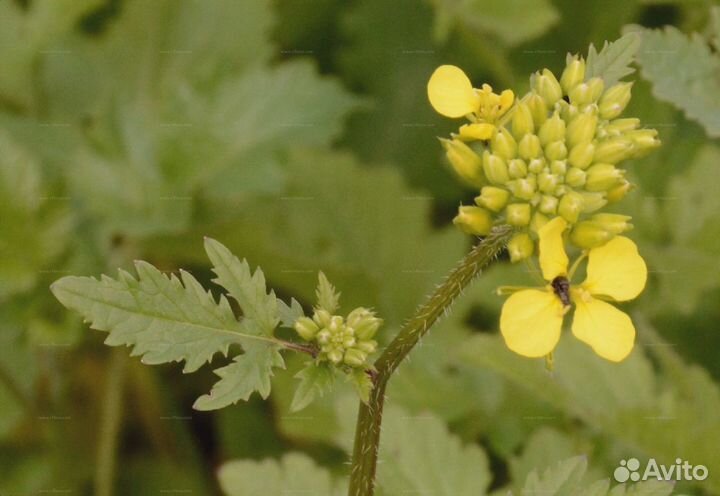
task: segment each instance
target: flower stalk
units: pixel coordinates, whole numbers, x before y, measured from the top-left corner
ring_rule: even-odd
[[[370,496],[374,494],[375,478],[385,392],[389,379],[400,364],[439,318],[443,314],[448,311],[454,301],[482,270],[492,262],[506,245],[513,232],[511,226],[498,226],[466,255],[458,265],[417,310],[414,316],[405,323],[398,334],[386,348],[374,364],[373,386],[368,403],[360,403],[356,427],[349,490],[349,496]]]

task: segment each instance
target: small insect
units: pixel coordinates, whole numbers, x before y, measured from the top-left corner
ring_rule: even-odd
[[[564,276],[557,276],[552,280],[551,285],[553,289],[554,294],[560,299],[564,307],[568,307],[571,305],[570,292],[570,284],[568,279]]]

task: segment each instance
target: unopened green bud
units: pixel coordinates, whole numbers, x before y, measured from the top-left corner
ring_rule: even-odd
[[[606,192],[581,192],[583,199],[583,213],[591,213],[596,211],[603,207],[608,203],[606,197]]]
[[[330,361],[335,364],[340,363],[343,359],[344,354],[342,350],[338,348],[332,348],[327,354],[329,362]]]
[[[508,182],[507,186],[515,197],[528,201],[532,199],[537,189],[536,179],[533,177],[529,177],[525,178],[521,178]]]
[[[528,169],[526,164],[524,160],[520,159],[513,159],[508,162],[508,168],[509,176],[515,179],[519,178],[523,178],[527,175]]]
[[[576,145],[569,150],[568,163],[572,166],[581,169],[586,169],[592,162],[594,157],[595,147],[592,142],[584,142]]]
[[[507,245],[508,251],[512,264],[530,257],[533,253],[534,249],[534,243],[528,233],[524,232],[513,235]]]
[[[554,192],[560,181],[558,176],[549,172],[542,172],[537,175],[537,181],[538,187],[541,192],[550,194]]]
[[[313,319],[316,324],[320,327],[329,327],[332,317],[330,313],[325,310],[319,309],[314,312]]]
[[[311,341],[315,336],[319,330],[318,326],[311,318],[303,316],[298,319],[294,324],[294,328],[300,337],[306,341]]]
[[[558,199],[554,196],[547,195],[543,195],[539,204],[538,209],[543,213],[548,215],[552,215],[556,214],[558,206]]]
[[[491,148],[494,154],[495,154],[506,160],[509,160],[516,157],[517,151],[517,143],[508,130],[501,126],[494,135],[491,141]]]
[[[602,191],[606,191],[620,184],[623,178],[623,171],[615,167],[614,165],[605,163],[598,163],[590,167],[587,171],[587,175],[585,189],[592,192]]]
[[[540,95],[533,93],[527,98],[526,103],[532,115],[535,127],[537,129],[547,120],[549,111],[544,99]]]
[[[517,139],[521,139],[526,134],[534,132],[535,126],[532,114],[530,108],[526,103],[521,101],[517,105],[514,112],[512,120],[512,133]]]
[[[567,126],[566,136],[567,144],[571,149],[579,144],[589,142],[594,138],[597,126],[598,119],[594,112],[583,112],[574,117]]]
[[[506,222],[511,225],[520,227],[529,225],[531,217],[531,208],[529,204],[525,203],[516,203],[508,205],[505,211],[506,215]]]
[[[637,118],[623,118],[621,119],[616,119],[609,122],[605,127],[606,132],[610,135],[613,136],[637,129],[640,125],[640,120]]]
[[[505,162],[502,158],[487,151],[483,155],[483,168],[484,174],[488,181],[493,184],[504,184],[509,180],[509,176],[507,166]]]
[[[575,188],[580,187],[584,185],[586,181],[586,172],[579,168],[575,167],[571,167],[567,172],[565,176],[565,183],[570,186]]]
[[[620,115],[630,101],[631,95],[632,82],[620,82],[608,89],[601,97],[598,105],[601,118],[606,119],[613,119]]]
[[[604,86],[602,79],[598,78],[593,78],[585,82],[581,83],[574,87],[568,94],[570,101],[570,103],[579,107],[583,107],[592,103],[596,102],[602,93]]]
[[[530,227],[531,230],[536,233],[549,221],[548,217],[539,212],[535,212],[531,220]]]
[[[576,86],[584,81],[585,73],[585,61],[581,58],[576,57],[578,56],[574,56],[570,59],[568,59],[566,67],[561,76],[560,83],[562,88],[567,95]]]
[[[355,334],[359,340],[364,341],[373,338],[382,324],[383,320],[379,318],[375,317],[371,317],[366,319],[361,323],[354,328]]]
[[[493,186],[486,186],[481,189],[481,194],[475,198],[475,201],[478,206],[484,207],[494,212],[498,212],[504,208],[509,198],[510,194],[506,189]]]
[[[595,147],[594,161],[599,162],[614,164],[631,157],[634,150],[634,144],[632,140],[624,136],[611,138],[600,142]]]
[[[548,69],[543,69],[542,73],[535,73],[531,78],[531,86],[538,95],[540,95],[548,106],[553,106],[556,102],[562,98],[562,89],[554,74]]]
[[[559,182],[562,182],[565,175],[567,171],[567,162],[564,160],[553,160],[550,165],[550,172],[558,176],[559,178]]]
[[[639,158],[644,156],[652,150],[660,146],[661,142],[657,137],[658,133],[655,129],[640,129],[638,130],[634,130],[626,133],[624,137],[631,139],[634,145],[634,150],[632,154],[633,158]]]
[[[482,160],[480,156],[466,144],[462,141],[458,139],[441,139],[442,144],[445,149],[447,158],[456,174],[463,180],[469,184],[475,186],[479,186],[483,184],[484,180],[482,172]]]
[[[569,122],[576,116],[580,113],[580,109],[576,105],[572,105],[564,100],[559,100],[555,106],[555,110],[565,122]]]
[[[526,134],[521,140],[518,146],[518,152],[521,158],[528,160],[536,158],[541,156],[542,152],[541,144],[539,139],[537,135],[531,134]]]
[[[488,235],[492,226],[492,218],[490,212],[483,208],[471,206],[460,206],[458,215],[453,219],[453,223],[460,229],[467,234],[480,235]]]
[[[326,329],[321,329],[317,334],[316,339],[319,344],[324,345],[328,344],[332,336],[332,334]]]
[[[544,124],[540,128],[538,134],[539,139],[542,146],[545,146],[552,142],[559,141],[564,141],[566,130],[565,121],[560,117],[559,113],[555,112],[552,117],[546,120]]]
[[[567,221],[572,224],[578,221],[579,215],[581,214],[583,206],[583,198],[581,194],[572,191],[567,193],[560,199],[558,207],[558,213]]]
[[[621,184],[611,189],[607,193],[607,201],[610,203],[614,203],[619,201],[623,199],[628,192],[632,189],[632,184],[627,181],[622,181]]]
[[[592,216],[592,221],[596,222],[605,229],[615,234],[620,234],[632,229],[633,225],[630,223],[631,217],[625,215],[610,213],[599,213]]]
[[[564,141],[556,141],[548,144],[545,148],[545,155],[547,159],[553,161],[562,160],[566,158],[568,153],[567,148]]]
[[[352,367],[358,367],[362,366],[367,358],[367,354],[363,351],[356,348],[352,348],[345,351],[344,357],[343,359],[344,363]]]
[[[595,248],[601,246],[614,237],[614,234],[607,230],[597,223],[592,221],[584,221],[577,223],[570,233],[570,240],[577,246],[581,248],[588,249]]]
[[[529,173],[537,174],[543,171],[547,165],[546,159],[542,158],[531,159],[528,165],[528,169]]]
[[[375,315],[373,311],[363,307],[358,307],[351,311],[348,315],[346,319],[346,325],[354,329],[355,329],[363,322],[368,319],[374,318]]]

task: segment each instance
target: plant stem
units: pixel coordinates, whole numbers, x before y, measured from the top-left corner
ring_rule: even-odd
[[[506,244],[512,233],[510,226],[499,226],[469,252],[458,265],[435,290],[423,305],[418,308],[414,316],[405,323],[397,335],[384,351],[375,363],[374,386],[367,404],[361,403],[359,408],[356,429],[348,496],[372,496],[374,492],[375,476],[386,387],[391,376],[401,362],[444,312],[448,310],[456,298],[473,280],[498,254]]]
[[[127,361],[124,349],[113,349],[111,355],[110,363],[107,371],[105,393],[102,409],[94,486],[95,484],[95,496],[112,496],[114,487],[117,445],[122,413],[122,401]]]

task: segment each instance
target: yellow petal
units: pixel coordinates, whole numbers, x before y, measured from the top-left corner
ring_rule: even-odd
[[[500,95],[500,114],[502,114],[511,107],[514,101],[514,94],[512,90],[507,89],[503,91]]]
[[[611,361],[618,362],[627,357],[633,348],[636,332],[630,317],[610,304],[590,297],[586,299],[574,298],[576,308],[572,328],[573,334],[580,340],[588,344],[600,356]]]
[[[567,227],[567,222],[561,217],[556,217],[544,225],[538,230],[539,242],[539,261],[543,276],[545,280],[551,281],[558,276],[567,274],[568,258],[564,248],[564,243],[562,237],[563,233]]]
[[[563,306],[559,299],[553,294],[547,291],[529,289],[514,293],[503,305],[500,320],[500,330],[508,348],[521,355],[528,357],[541,357],[546,355],[554,349],[560,337],[563,318]]]
[[[429,100],[434,109],[439,113],[447,117],[456,118],[475,112],[477,108],[477,97],[469,79],[460,68],[450,65],[442,65],[435,70],[428,83],[427,90]]]
[[[604,245],[590,250],[586,279],[581,286],[592,294],[609,296],[617,301],[626,301],[634,298],[644,289],[647,278],[647,268],[643,258],[639,255],[636,244],[628,238],[621,236],[617,236]]]
[[[495,128],[494,124],[484,123],[474,123],[472,124],[466,124],[461,126],[459,130],[460,138],[467,140],[489,140],[493,135]]]

